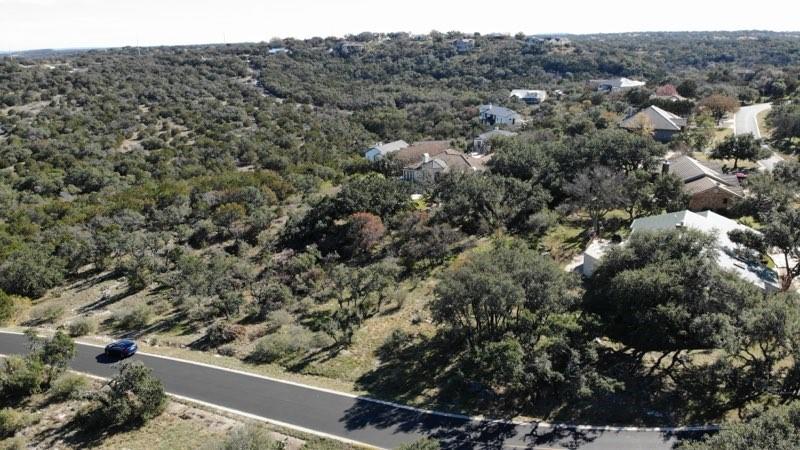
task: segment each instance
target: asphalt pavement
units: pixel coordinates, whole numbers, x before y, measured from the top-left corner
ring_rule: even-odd
[[[761,136],[757,119],[757,114],[766,110],[771,109],[771,104],[766,103],[741,107],[736,113],[734,119],[734,131],[736,135],[751,134],[756,138],[760,140]]]
[[[675,430],[636,430],[597,427],[593,428],[477,420],[461,416],[437,414],[312,387],[152,355],[138,354],[130,359],[144,362],[162,382],[169,393],[236,411],[282,425],[380,448],[392,448],[428,436],[439,439],[446,449],[559,449],[563,448],[608,450],[643,449],[670,449],[680,438],[694,432]],[[72,370],[107,378],[116,374],[119,362],[105,360],[102,348],[78,343],[76,356],[71,363]],[[25,336],[0,331],[0,354],[24,354],[27,350]]]

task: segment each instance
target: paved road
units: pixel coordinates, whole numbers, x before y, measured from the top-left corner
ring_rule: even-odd
[[[757,120],[757,114],[765,110],[771,109],[771,104],[767,103],[759,104],[741,107],[735,114],[734,130],[736,135],[740,135],[749,133],[754,135],[759,140],[761,136]]]
[[[669,449],[681,436],[672,432],[648,431],[617,431],[580,430],[531,424],[517,425],[437,415],[380,403],[364,399],[205,366],[147,355],[138,355],[132,358],[150,367],[169,393],[229,408],[275,421],[382,448],[393,448],[424,436],[435,436],[449,449],[536,449],[569,448],[608,450],[613,449]],[[102,377],[112,377],[117,371],[116,363],[103,362],[101,348],[80,344],[71,366],[75,370]],[[0,354],[19,354],[26,352],[26,341],[23,335],[0,332]]]

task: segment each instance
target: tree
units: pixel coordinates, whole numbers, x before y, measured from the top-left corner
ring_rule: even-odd
[[[385,228],[381,218],[373,214],[364,212],[351,214],[349,223],[348,236],[352,243],[352,252],[355,254],[362,254],[367,253],[379,243],[385,232]]]
[[[607,335],[633,349],[640,358],[650,351],[662,352],[662,358],[672,354],[674,365],[684,350],[714,348],[718,343],[718,337],[733,327],[740,311],[753,303],[755,298],[754,287],[720,270],[715,261],[716,242],[714,237],[691,229],[658,232],[635,232],[624,246],[615,247],[605,255],[603,261],[590,280],[584,303],[587,311],[597,314]],[[660,360],[651,370],[659,368]]]
[[[702,109],[709,111],[718,124],[726,114],[736,112],[739,108],[739,101],[732,97],[720,94],[713,94],[700,100],[698,106]]]
[[[784,259],[784,272],[782,283],[783,290],[789,290],[794,279],[800,274],[800,209],[787,204],[774,208],[765,215],[766,220],[761,230],[766,246],[775,247],[782,252]]]
[[[684,97],[691,98],[696,97],[697,93],[697,82],[690,79],[688,79],[683,81],[678,85],[676,89],[678,93]]]
[[[560,393],[565,397],[590,392],[604,384],[604,380],[594,370],[593,365],[596,355],[592,344],[582,336],[574,307],[577,299],[573,289],[575,280],[549,258],[529,249],[520,241],[499,241],[490,251],[472,253],[469,259],[446,272],[437,286],[431,308],[434,321],[445,326],[455,349],[458,342],[466,342],[466,350],[459,363],[460,369],[472,379],[498,391],[504,391],[516,401],[534,400],[550,393]]]
[[[36,298],[41,297],[47,290],[56,286],[63,280],[65,265],[61,259],[52,256],[49,249],[41,245],[29,245],[14,251],[0,264],[0,288],[7,293]]]
[[[600,235],[600,222],[610,211],[623,206],[625,201],[624,180],[622,175],[604,166],[599,166],[592,169],[588,169],[579,173],[572,182],[565,187],[565,191],[569,196],[573,207],[582,209],[587,212],[592,222],[592,228],[595,234]]]
[[[771,408],[759,415],[751,418],[745,422],[729,422],[721,429],[719,433],[707,435],[701,441],[683,441],[680,446],[680,450],[739,450],[762,449],[785,450],[800,448],[800,402],[791,404]]]
[[[763,148],[760,139],[756,139],[751,133],[737,136],[728,136],[712,150],[711,157],[717,159],[734,159],[733,169],[737,169],[739,160],[756,161],[768,157],[772,153],[768,150]]]
[[[333,314],[333,319],[337,326],[337,331],[342,334],[337,337],[350,344],[354,332],[364,321],[378,313],[386,300],[399,272],[399,268],[389,262],[381,262],[361,268],[349,268],[343,265],[336,266],[330,275],[331,283],[330,296],[336,300],[338,308]]]
[[[131,425],[139,425],[161,414],[166,406],[167,398],[162,385],[160,381],[152,375],[152,370],[139,362],[125,363],[121,366],[117,375],[109,381],[103,389],[94,399],[98,405],[85,417],[89,425],[97,427]]]
[[[800,143],[800,106],[794,104],[777,106],[771,110],[767,118],[768,123],[772,127],[771,140],[774,145],[789,152],[796,152]]]

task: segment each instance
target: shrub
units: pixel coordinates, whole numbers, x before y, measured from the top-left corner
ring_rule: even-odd
[[[206,337],[209,344],[214,347],[240,339],[246,336],[247,331],[244,326],[235,324],[229,324],[222,322],[217,322],[208,327],[206,334]]]
[[[28,446],[25,440],[19,436],[14,437],[6,439],[0,442],[0,450],[27,450]]]
[[[268,314],[266,320],[266,328],[272,332],[273,332],[279,329],[283,326],[294,324],[295,321],[293,316],[287,311],[283,309],[278,309],[280,310],[273,311]]]
[[[280,450],[286,448],[283,444],[272,439],[264,428],[256,425],[247,425],[236,430],[222,441],[210,447],[213,450]]]
[[[52,385],[49,391],[50,397],[55,401],[62,401],[78,399],[82,397],[89,387],[89,382],[85,377],[76,374],[66,373],[57,379]]]
[[[312,341],[314,333],[303,327],[295,325],[290,325],[281,328],[277,333],[264,337],[257,342],[255,349],[251,355],[251,359],[260,362],[270,363],[281,359],[288,358],[312,348]]]
[[[65,310],[63,305],[55,304],[49,304],[36,308],[31,311],[31,321],[38,324],[53,323],[63,316]]]
[[[0,324],[4,323],[12,317],[14,309],[14,303],[12,297],[8,295],[0,289]]]
[[[397,450],[437,450],[441,449],[439,442],[434,439],[428,438],[423,438],[411,443],[402,445]]]
[[[68,328],[68,332],[70,336],[75,337],[83,336],[89,334],[94,333],[96,329],[96,323],[92,319],[86,318],[79,318],[69,323]]]
[[[17,399],[29,396],[40,391],[44,383],[45,375],[45,370],[44,366],[38,359],[32,358],[23,358],[19,356],[13,355],[7,358],[4,362],[2,372],[0,372],[0,396],[4,398]]]
[[[31,424],[35,419],[34,415],[12,409],[13,408],[4,408],[0,410],[0,438],[5,438],[13,436],[18,431]]]
[[[114,323],[117,328],[124,330],[139,330],[145,328],[148,324],[152,315],[152,310],[146,305],[140,304],[128,309],[124,309],[116,312],[114,316]]]
[[[138,362],[122,364],[119,374],[112,379],[96,399],[97,406],[82,414],[81,420],[85,426],[95,429],[105,427],[132,424],[139,425],[161,414],[166,406],[167,398],[161,382],[152,375],[151,369]]]

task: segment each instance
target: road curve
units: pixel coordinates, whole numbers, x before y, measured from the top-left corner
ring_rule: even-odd
[[[736,135],[751,134],[756,138],[760,140],[761,136],[757,119],[757,114],[765,110],[771,109],[771,104],[766,103],[741,107],[736,113],[734,119],[734,129]]]
[[[685,432],[648,430],[642,431],[542,425],[533,423],[517,424],[435,414],[292,383],[288,383],[228,370],[145,354],[132,357],[150,367],[171,394],[218,406],[310,432],[381,448],[393,448],[426,436],[437,437],[447,449],[537,449],[570,448],[607,450],[614,449],[670,449]],[[71,363],[71,369],[107,379],[117,373],[117,363],[103,362],[101,347],[78,343],[76,356]],[[27,341],[23,335],[0,331],[0,354],[24,354],[27,350]]]

